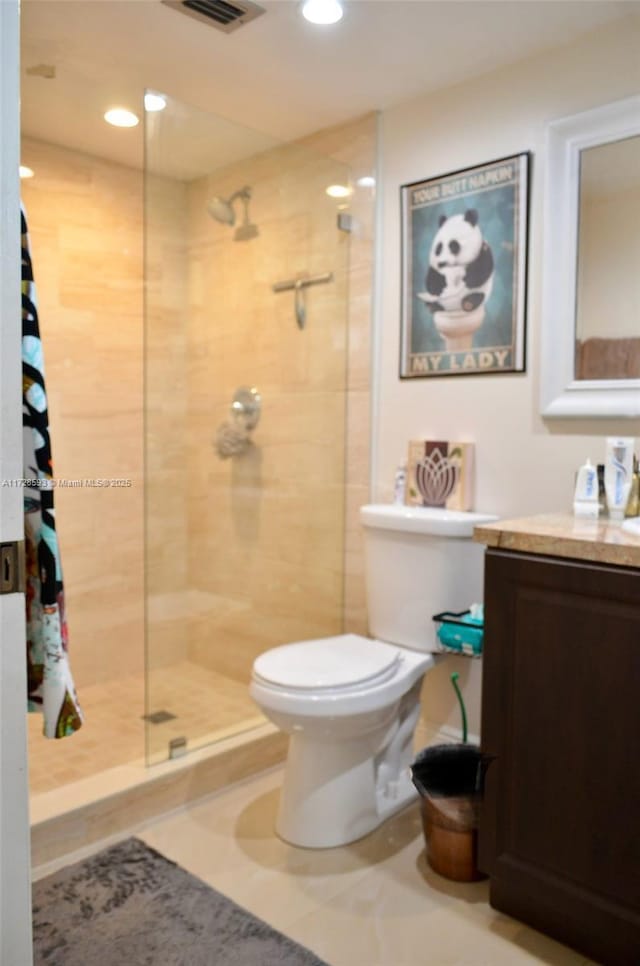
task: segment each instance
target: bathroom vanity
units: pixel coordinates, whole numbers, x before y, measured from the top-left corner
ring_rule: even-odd
[[[476,528],[474,539],[487,545],[485,567],[485,636],[482,714],[482,748],[495,759],[488,768],[479,838],[479,865],[490,877],[490,904],[608,965],[640,963],[640,537],[622,531],[619,524],[556,515],[501,522]]]

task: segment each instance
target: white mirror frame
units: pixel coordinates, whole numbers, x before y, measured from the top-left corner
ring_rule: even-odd
[[[580,155],[582,150],[640,134],[640,96],[635,96],[549,123],[546,138],[546,199],[545,204],[541,349],[541,413],[546,418],[587,418],[640,417],[640,380],[575,380],[575,338]]]

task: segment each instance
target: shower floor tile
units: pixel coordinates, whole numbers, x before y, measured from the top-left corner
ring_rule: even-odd
[[[106,769],[140,760],[145,757],[145,732],[148,728],[149,757],[152,762],[167,760],[169,741],[177,737],[186,737],[189,750],[265,723],[249,696],[247,685],[187,660],[151,671],[148,690],[148,705],[145,709],[145,683],[143,675],[127,676],[119,680],[79,688],[79,695],[85,718],[84,726],[72,736],[59,740],[47,740],[42,735],[42,717],[38,714],[29,714],[28,722],[30,791],[34,795],[96,774]],[[163,711],[172,716],[160,723],[147,725],[142,716]]]

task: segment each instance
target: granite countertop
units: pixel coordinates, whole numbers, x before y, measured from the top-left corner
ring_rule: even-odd
[[[490,547],[519,552],[583,560],[629,567],[640,567],[640,537],[621,529],[621,524],[607,518],[595,519],[577,518],[570,514],[546,514],[531,517],[497,521],[476,527],[474,531],[474,540]]]

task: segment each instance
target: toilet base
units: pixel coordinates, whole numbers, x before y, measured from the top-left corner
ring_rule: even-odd
[[[419,714],[420,676],[398,706],[391,706],[387,715],[380,720],[376,729],[352,737],[334,736],[332,740],[326,735],[312,736],[307,732],[294,732],[291,736],[276,826],[277,835],[292,845],[310,848],[329,848],[347,844],[363,837],[418,797],[411,779],[412,739]]]

